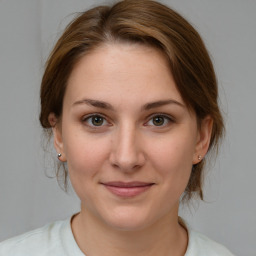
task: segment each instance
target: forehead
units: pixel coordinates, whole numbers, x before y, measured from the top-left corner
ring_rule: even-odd
[[[69,78],[66,94],[71,98],[75,98],[92,94],[95,97],[105,97],[118,94],[123,97],[140,97],[147,98],[150,102],[150,98],[171,96],[177,100],[182,101],[180,94],[177,89],[171,72],[168,63],[167,59],[161,51],[151,47],[138,44],[111,43],[100,46],[80,59],[80,60],[75,66]]]

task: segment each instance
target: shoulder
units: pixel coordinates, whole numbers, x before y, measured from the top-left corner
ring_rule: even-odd
[[[190,229],[188,229],[189,236],[189,240],[187,252],[186,252],[185,256],[206,256],[204,255],[211,256],[234,256],[229,250],[222,245],[210,239],[204,235],[200,233],[194,231]]]
[[[26,233],[10,239],[0,243],[0,256],[22,256],[47,255],[51,256],[52,255],[56,256],[61,255],[66,255],[62,248],[63,248],[62,241],[62,236],[68,231],[69,223],[69,219],[64,221],[58,221],[47,225],[43,227]]]

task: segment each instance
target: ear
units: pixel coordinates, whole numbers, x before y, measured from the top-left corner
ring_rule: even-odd
[[[213,122],[213,120],[210,116],[206,116],[201,122],[201,126],[199,127],[198,134],[195,151],[193,158],[193,164],[197,164],[198,163],[203,159],[206,154],[208,150],[211,138]]]
[[[52,127],[54,143],[54,146],[57,152],[57,154],[61,154],[61,156],[57,158],[62,162],[66,162],[66,156],[64,150],[62,135],[62,132],[60,123],[59,123],[57,118],[54,113],[50,113],[48,117],[48,120],[50,124]]]

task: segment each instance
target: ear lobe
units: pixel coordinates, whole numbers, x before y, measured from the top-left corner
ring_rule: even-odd
[[[206,116],[202,121],[198,133],[198,137],[197,141],[194,155],[193,160],[193,164],[196,164],[200,162],[206,154],[208,150],[211,138],[213,122],[213,120],[210,116]]]
[[[64,162],[66,161],[66,158],[63,145],[62,134],[61,127],[54,113],[50,113],[49,118],[48,116],[49,123],[50,123],[52,127],[53,137],[54,146],[56,150],[57,154],[61,154],[61,156],[57,158],[61,161]]]

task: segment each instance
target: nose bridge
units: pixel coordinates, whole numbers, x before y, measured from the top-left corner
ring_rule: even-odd
[[[143,154],[141,150],[139,137],[138,130],[134,124],[128,122],[123,124],[118,128],[116,132],[115,137],[113,140],[112,157],[112,163],[116,166],[125,171],[129,171],[134,169],[136,167],[140,167],[143,163],[143,158],[144,160]]]

